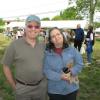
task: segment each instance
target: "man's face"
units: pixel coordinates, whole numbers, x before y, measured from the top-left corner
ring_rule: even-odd
[[[38,35],[40,32],[40,26],[37,22],[31,21],[33,22],[28,22],[26,25],[25,30],[25,34],[27,38],[31,39],[35,39]]]
[[[79,25],[78,23],[77,28],[80,28],[80,24]]]

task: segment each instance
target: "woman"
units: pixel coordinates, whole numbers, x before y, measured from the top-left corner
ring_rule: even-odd
[[[56,28],[52,28],[49,32],[48,42],[49,42],[45,53],[44,70],[44,72],[48,80],[48,90],[49,100],[76,100],[77,93],[79,89],[79,83],[77,81],[77,77],[76,77],[80,71],[81,71],[83,67],[83,63],[82,58],[78,51],[73,47],[68,46],[68,45],[60,29]]]
[[[91,64],[92,60],[92,56],[91,58],[92,55],[94,42],[94,35],[95,35],[93,31],[93,26],[90,26],[89,25],[88,30],[85,41],[86,45],[87,59],[88,63],[87,61],[87,64]]]

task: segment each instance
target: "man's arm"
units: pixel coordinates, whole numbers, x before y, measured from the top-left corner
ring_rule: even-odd
[[[7,65],[3,65],[3,71],[7,79],[7,80],[13,89],[15,90],[15,81],[13,77],[12,73],[10,69]]]
[[[82,28],[82,43],[84,40],[84,30]]]

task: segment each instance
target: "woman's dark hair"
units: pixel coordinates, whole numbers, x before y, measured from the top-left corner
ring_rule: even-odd
[[[90,34],[93,33],[93,26],[89,25],[91,26],[88,26],[88,30],[86,38],[90,38]]]
[[[88,28],[89,31],[92,32],[93,32],[93,26],[90,25]]]
[[[52,31],[56,29],[60,31],[60,32],[63,37],[63,49],[68,47],[69,46],[67,41],[66,40],[64,35],[63,34],[62,30],[56,27],[52,28],[51,28],[48,33],[49,33],[48,36],[48,43],[46,47],[46,50],[50,50],[48,51],[54,50],[55,47],[51,40],[51,36],[50,35]]]

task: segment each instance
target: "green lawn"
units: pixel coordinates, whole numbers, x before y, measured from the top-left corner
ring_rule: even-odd
[[[97,39],[95,44],[94,46],[93,57],[93,61],[91,65],[89,66],[87,66],[85,65],[83,70],[79,77],[80,79],[80,89],[79,96],[79,100],[100,100],[100,76],[99,78],[100,72],[100,39]],[[84,60],[84,64],[86,61],[86,54],[83,55]]]
[[[93,62],[90,66],[90,67],[85,66],[82,72],[79,76],[80,82],[80,89],[79,93],[78,100],[100,100],[100,75],[99,77],[100,73],[100,39],[98,39],[98,41],[97,39],[94,47],[93,58]],[[13,93],[10,87],[6,81],[2,71],[2,65],[0,65],[0,97],[1,95],[4,99],[5,100],[14,100],[13,97]],[[10,40],[9,38],[5,37],[1,34],[0,35],[0,61],[2,57],[6,46],[9,44]],[[83,55],[84,61],[85,63],[86,61],[86,54]]]

